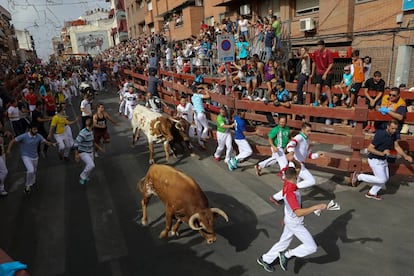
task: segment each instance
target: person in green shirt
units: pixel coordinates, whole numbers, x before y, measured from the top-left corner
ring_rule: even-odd
[[[214,154],[215,161],[219,161],[221,154],[226,146],[226,150],[225,163],[227,164],[230,171],[234,170],[234,168],[230,161],[232,150],[232,137],[230,131],[230,129],[234,127],[234,123],[230,124],[227,114],[227,110],[225,107],[221,107],[220,112],[216,119],[217,129],[217,139],[218,145]]]
[[[285,148],[290,139],[290,129],[287,125],[287,117],[283,114],[279,119],[279,124],[270,131],[268,135],[268,140],[271,147],[272,156],[262,161],[255,165],[256,173],[259,177],[261,174],[262,169],[278,163],[281,171],[289,164],[285,155]]]

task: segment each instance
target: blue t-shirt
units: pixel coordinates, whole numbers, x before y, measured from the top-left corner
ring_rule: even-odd
[[[344,85],[347,87],[351,85],[352,83],[352,79],[353,75],[349,73],[348,74],[344,73],[343,75]]]
[[[28,132],[25,133],[20,135],[15,138],[16,142],[19,142],[21,145],[21,156],[25,156],[34,159],[38,158],[38,151],[37,153],[38,146],[41,142],[45,141],[44,137],[40,134],[32,135]]]
[[[205,111],[204,108],[203,103],[203,99],[201,94],[193,94],[193,97],[192,95],[191,99],[193,106],[193,108],[196,113],[200,113]]]
[[[243,132],[246,131],[245,122],[243,119],[236,115],[235,117],[234,115],[235,127],[235,139],[240,140],[245,139],[245,136]]]
[[[249,43],[247,42],[242,42],[238,41],[236,45],[239,51],[239,58],[247,58],[249,54],[248,51]]]

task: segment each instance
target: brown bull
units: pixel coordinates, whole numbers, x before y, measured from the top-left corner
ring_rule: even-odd
[[[198,231],[206,240],[208,244],[213,243],[216,239],[214,228],[214,219],[215,215],[221,215],[228,223],[228,217],[224,211],[218,208],[209,208],[208,199],[197,183],[193,179],[182,172],[170,166],[154,164],[149,169],[145,177],[140,180],[138,184],[139,189],[143,195],[142,202],[141,200],[143,216],[141,221],[143,225],[147,225],[147,206],[152,195],[157,195],[165,205],[166,209],[165,213],[166,219],[166,224],[165,228],[160,234],[159,238],[166,238],[171,230],[172,235],[178,235],[178,228],[182,222],[188,223],[191,229]],[[174,226],[172,226],[172,221],[173,217],[177,220]]]

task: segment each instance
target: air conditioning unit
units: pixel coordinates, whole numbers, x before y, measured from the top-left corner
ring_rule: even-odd
[[[305,18],[300,20],[300,31],[304,32],[314,30],[315,28],[315,22],[313,18]]]

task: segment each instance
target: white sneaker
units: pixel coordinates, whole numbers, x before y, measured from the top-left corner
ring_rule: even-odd
[[[3,189],[1,190],[0,191],[0,196],[7,196],[8,194],[9,193],[5,190]]]
[[[94,154],[95,158],[98,158],[99,156],[98,152],[95,152]]]
[[[260,100],[263,102],[266,102],[267,101],[266,97],[264,97]]]
[[[259,97],[257,97],[253,100],[257,101],[261,101],[261,98]]]
[[[252,97],[250,96],[245,97],[249,100],[252,100]]]
[[[345,100],[347,97],[347,95],[346,94],[342,94],[341,99],[341,101]]]

